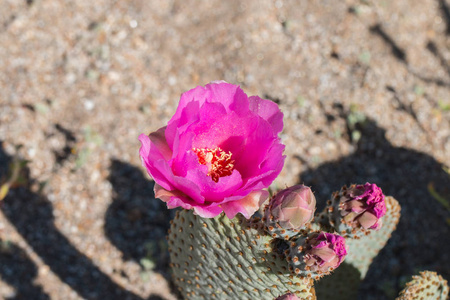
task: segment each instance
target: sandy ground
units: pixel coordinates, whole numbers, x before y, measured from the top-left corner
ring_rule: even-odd
[[[282,135],[287,157],[285,168],[273,186],[281,187],[300,182],[311,185],[322,206],[332,192],[344,184],[374,182],[401,202],[402,216],[398,229],[375,261],[360,291],[360,299],[392,299],[409,277],[422,269],[435,270],[450,280],[449,211],[430,194],[430,187],[450,202],[450,177],[444,170],[450,163],[450,4],[449,0],[345,1],[320,0],[316,1],[110,1],[0,0],[0,176],[7,177],[8,163],[16,156],[29,161],[23,175],[29,181],[12,190],[0,206],[0,299],[177,299],[171,287],[165,236],[171,214],[160,201],[153,198],[152,183],[140,165],[137,136],[163,127],[174,112],[181,92],[220,79],[239,84],[249,94],[256,94],[276,102],[284,113],[285,128]]]

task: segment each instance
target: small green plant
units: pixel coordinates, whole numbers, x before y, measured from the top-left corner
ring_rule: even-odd
[[[366,50],[367,51],[363,51],[359,56],[359,61],[366,65],[369,65],[371,60],[371,54],[370,52]],[[358,8],[356,8],[356,12],[358,13]]]
[[[12,162],[8,165],[8,174],[5,179],[0,180],[0,201],[4,199],[8,194],[10,189],[23,185],[25,185],[29,182],[26,176],[23,172],[25,169],[29,161],[22,159],[15,155]],[[19,150],[21,146],[17,146],[15,150]]]
[[[357,143],[360,139],[362,134],[361,133],[356,127],[357,124],[363,124],[366,120],[366,116],[361,112],[356,104],[351,104],[349,113],[347,116],[347,124],[350,134],[350,138],[353,143]]]
[[[418,96],[423,96],[425,94],[425,90],[422,86],[418,85],[417,85],[415,86],[414,87],[414,93]]]
[[[72,149],[72,152],[76,154],[75,169],[78,169],[84,166],[87,162],[94,148],[99,146],[103,144],[103,139],[101,135],[94,131],[92,129],[89,125],[83,131],[83,140],[79,147]]]
[[[445,208],[450,211],[450,201],[442,196],[435,190],[434,185],[432,182],[430,182],[427,187],[430,194]]]
[[[439,100],[438,102],[439,108],[443,111],[450,111],[450,103],[447,102],[446,104],[443,100]]]
[[[297,98],[297,102],[300,108],[305,106],[306,102],[306,100],[303,96],[299,95]]]
[[[435,188],[433,182],[429,182],[427,186],[428,191],[432,197],[440,203],[443,207],[449,211],[450,211],[450,200],[438,193]],[[450,168],[443,166],[443,170],[450,176]],[[446,221],[449,226],[450,226],[450,218],[447,218]]]

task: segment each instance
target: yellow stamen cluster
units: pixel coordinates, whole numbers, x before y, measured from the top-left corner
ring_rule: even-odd
[[[231,175],[234,168],[234,163],[235,161],[231,159],[232,154],[229,152],[227,153],[219,147],[213,149],[205,148],[194,148],[192,149],[197,155],[200,163],[208,167],[208,171],[207,175],[211,177],[213,181],[218,182],[219,178],[222,177]]]

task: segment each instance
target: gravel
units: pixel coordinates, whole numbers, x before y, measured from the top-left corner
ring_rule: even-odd
[[[175,111],[180,94],[195,86],[222,79],[240,85],[250,95],[256,94],[278,103],[285,116],[282,138],[286,146],[287,163],[273,187],[303,183],[311,185],[321,206],[332,192],[344,184],[374,182],[402,204],[402,219],[390,242],[376,259],[360,291],[360,299],[392,299],[409,277],[422,269],[435,270],[450,280],[449,211],[430,194],[430,187],[450,202],[450,175],[443,170],[450,165],[450,5],[449,0],[347,1],[320,0],[316,1],[102,1],[0,0],[0,176],[6,177],[9,163],[15,155],[29,161],[23,175],[29,182],[13,189],[0,206],[0,299],[178,299],[171,284],[164,236],[173,213],[154,197],[151,182],[140,165],[137,136],[163,127]]]

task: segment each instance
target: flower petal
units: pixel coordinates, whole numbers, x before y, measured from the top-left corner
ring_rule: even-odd
[[[180,98],[180,100],[176,111],[174,115],[168,123],[176,123],[181,117],[186,108],[190,105],[195,105],[195,107],[201,107],[206,100],[208,98],[211,96],[211,92],[204,87],[200,86],[183,93]]]
[[[230,149],[232,152],[236,161],[235,167],[240,171],[243,177],[251,180],[252,177],[258,176],[269,171],[273,171],[276,166],[278,173],[269,181],[272,182],[281,170],[284,160],[282,157],[282,151],[284,150],[284,146],[280,144],[279,139],[274,134],[269,124],[263,119],[258,117],[251,119],[252,125],[249,129],[251,132],[247,134],[243,144],[242,143],[238,149]]]
[[[155,198],[158,198],[164,202],[166,202],[169,209],[180,207],[187,209],[191,209],[193,205],[189,204],[191,200],[179,191],[169,191],[163,188],[159,185],[156,182],[154,188]]]
[[[141,143],[140,151],[139,151],[141,159],[142,165],[146,168],[148,173],[154,180],[158,182],[167,189],[170,189],[171,187],[170,181],[166,179],[170,178],[171,171],[168,167],[167,161],[165,159],[165,155],[168,155],[164,147],[158,148],[152,141],[149,136],[142,134],[138,137]],[[154,140],[156,141],[157,145],[165,144],[157,138],[161,135],[157,134],[163,129],[158,130]]]
[[[333,249],[331,249],[327,247],[323,247],[319,248],[315,248],[311,250],[311,254],[315,255],[319,257],[324,261],[326,262],[330,261],[336,257],[336,254]]]
[[[214,82],[216,83],[211,83],[205,86],[212,92],[212,99],[221,103],[227,109],[227,113],[232,111],[239,115],[243,115],[249,113],[249,101],[247,96],[240,87],[239,85],[232,85],[225,82]]]
[[[259,191],[254,191],[242,199],[222,204],[223,211],[224,211],[228,218],[233,219],[237,213],[242,213],[245,218],[249,219],[259,208],[265,200],[269,197],[269,193],[265,190],[261,190]]]
[[[242,179],[240,174],[237,170],[233,170],[232,174],[229,176],[220,177],[218,182],[214,182],[210,176],[207,176],[206,172],[199,170],[193,169],[187,172],[186,179],[187,179],[197,184],[197,185],[202,191],[202,196],[208,199],[208,203],[214,202],[218,202],[223,203],[224,199],[232,195],[237,190],[242,186]]]
[[[178,190],[188,198],[192,200],[191,203],[201,204],[205,202],[205,198],[201,195],[201,191],[199,187],[193,182],[183,177],[174,175],[172,171],[166,161],[160,160],[155,162],[148,169],[156,183],[157,183],[166,190],[171,191]]]
[[[250,110],[260,116],[265,120],[271,125],[273,129],[275,134],[277,134],[281,132],[283,128],[283,114],[280,110],[277,104],[269,100],[262,99],[257,96],[250,96],[249,99],[249,106]]]
[[[216,205],[215,206],[211,205],[212,206],[195,206],[194,209],[195,213],[200,216],[206,218],[211,218],[215,217],[221,213],[222,212],[222,208],[220,206]]]
[[[163,159],[167,160],[170,159],[172,155],[172,151],[168,145],[165,137],[165,133],[166,127],[162,127],[155,132],[153,132],[148,135],[142,134],[139,137],[139,141],[142,143],[139,153],[142,159],[147,159],[150,153],[152,153],[154,157],[152,158]]]
[[[187,106],[181,111],[180,111],[178,116],[174,116],[169,120],[165,134],[168,145],[173,149],[171,150],[178,151],[174,145],[175,139],[178,134],[178,137],[188,131],[188,128],[193,124],[197,123],[199,120],[199,116],[200,104],[197,102],[191,102],[185,105]]]
[[[363,228],[368,229],[375,225],[379,219],[373,214],[369,212],[366,211],[357,218],[358,222],[360,223]]]

